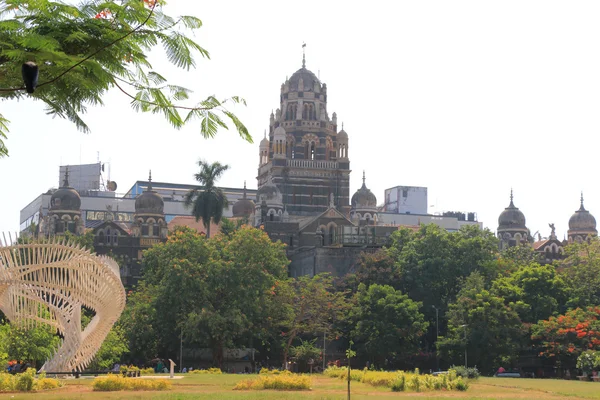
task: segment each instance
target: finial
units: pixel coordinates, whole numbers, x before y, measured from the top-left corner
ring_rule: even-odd
[[[246,180],[244,180],[243,196],[243,199],[246,199],[247,198],[246,187]]]
[[[152,181],[151,170],[149,170],[148,186],[147,190],[150,191],[152,190]]]
[[[264,131],[264,139],[266,139],[266,128]]]
[[[303,43],[302,47],[303,49],[303,55],[302,68],[305,68],[305,51],[306,43]]]
[[[363,170],[363,179],[362,177],[363,181],[363,186],[365,186],[365,179],[366,181],[365,174],[365,170]]]
[[[344,122],[342,122],[342,130],[344,130]]]
[[[69,175],[69,170],[68,166],[66,166],[65,173],[64,181],[63,183],[63,187],[69,187],[68,177]]]
[[[584,199],[583,198],[583,193],[581,190],[580,205],[580,209],[581,211],[585,210],[583,203]]]
[[[513,194],[513,190],[511,186],[510,197],[510,203],[509,207],[514,207],[513,198],[514,197]]]

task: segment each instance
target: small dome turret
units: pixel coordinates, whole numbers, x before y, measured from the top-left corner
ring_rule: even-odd
[[[597,236],[596,221],[592,214],[584,208],[583,201],[583,193],[580,200],[580,208],[573,214],[569,220],[569,228],[568,235],[570,241],[580,241],[585,239],[589,236]]]
[[[164,214],[164,202],[162,198],[158,193],[154,191],[152,187],[152,182],[151,173],[150,171],[148,187],[143,193],[136,197],[135,206],[135,215],[154,214],[160,215]]]
[[[252,200],[247,198],[246,187],[246,182],[244,182],[243,197],[235,202],[232,208],[233,217],[248,217],[254,212],[255,208],[255,204]]]
[[[50,211],[75,211],[79,212],[81,205],[81,200],[80,196],[76,190],[69,185],[68,177],[69,177],[68,167],[67,166],[65,173],[63,184],[52,194],[50,202]]]
[[[375,195],[366,187],[365,180],[365,174],[363,171],[363,183],[360,189],[358,189],[352,197],[351,202],[352,209],[372,209],[376,210],[377,206],[377,200]]]
[[[498,230],[509,230],[516,229],[520,230],[525,229],[526,231],[526,220],[524,214],[514,205],[513,198],[513,194],[511,189],[510,203],[500,215],[498,219]]]

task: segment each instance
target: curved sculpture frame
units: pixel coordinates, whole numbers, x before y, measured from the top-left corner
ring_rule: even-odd
[[[51,359],[46,361],[41,370],[52,372],[61,372],[82,371],[93,359],[110,330],[123,311],[126,299],[125,291],[120,278],[118,265],[112,258],[93,255],[90,251],[68,242],[63,238],[55,238],[47,240],[33,240],[21,243],[4,238],[4,242],[0,238],[0,309],[12,323],[25,328],[45,324],[55,329],[64,339]],[[82,305],[94,311],[95,315],[84,329],[81,328],[81,313]]]

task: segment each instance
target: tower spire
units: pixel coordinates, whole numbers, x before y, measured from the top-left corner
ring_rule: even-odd
[[[305,68],[305,50],[306,44],[304,41],[302,46],[303,50],[303,53],[302,68]]]
[[[152,189],[152,181],[151,170],[149,170],[148,186],[147,191],[151,191]]]
[[[581,190],[580,205],[580,209],[581,211],[585,210],[583,202],[584,201],[583,197],[583,193]]]
[[[63,183],[63,187],[69,187],[69,183],[68,179],[69,175],[69,170],[68,166],[66,166],[65,173],[65,175]]]

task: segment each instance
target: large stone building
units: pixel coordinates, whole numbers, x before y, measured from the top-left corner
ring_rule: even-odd
[[[361,252],[374,251],[386,243],[390,234],[401,226],[415,227],[422,223],[437,223],[450,230],[456,230],[463,225],[475,224],[481,226],[474,217],[470,220],[456,216],[402,213],[400,208],[386,210],[385,206],[378,206],[375,194],[368,188],[364,171],[362,186],[350,197],[350,174],[349,135],[343,128],[338,131],[338,118],[335,112],[329,114],[327,85],[321,82],[314,73],[307,69],[304,57],[302,67],[281,85],[279,108],[270,114],[269,129],[259,146],[258,187],[253,215],[246,215],[257,226],[262,226],[272,239],[286,243],[290,261],[290,275],[295,276],[329,272],[339,276],[352,272]],[[426,188],[419,188],[423,193],[426,202]],[[427,206],[421,206],[417,211],[427,210]]]

